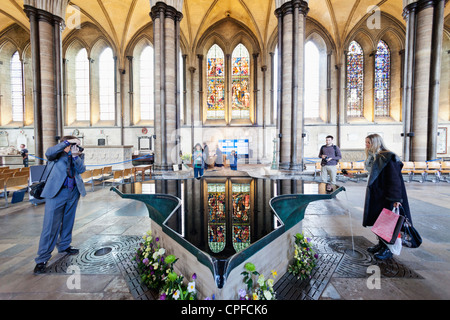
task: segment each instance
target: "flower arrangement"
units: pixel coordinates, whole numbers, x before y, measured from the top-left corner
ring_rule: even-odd
[[[247,286],[247,290],[241,288],[238,293],[240,300],[276,300],[276,294],[273,288],[274,282],[277,272],[273,270],[271,272],[272,278],[265,279],[264,275],[259,273],[256,269],[253,263],[247,262],[244,267],[245,271],[240,274],[244,277],[243,281]],[[258,286],[255,288],[253,288],[254,281],[253,280],[254,275],[258,277],[256,282]]]
[[[195,280],[197,277],[195,273],[192,277],[192,281],[185,285],[183,282],[184,277],[173,271],[173,265],[178,259],[173,255],[166,255],[166,250],[160,247],[159,237],[154,238],[149,230],[143,237],[143,241],[137,250],[133,260],[136,260],[138,271],[141,276],[142,283],[146,284],[148,288],[152,289],[160,293],[159,300],[193,300],[197,298],[197,292],[195,288]]]
[[[193,274],[192,279],[193,280],[186,285],[184,285],[183,280],[183,276],[179,275],[172,271],[168,274],[164,285],[161,291],[160,296],[160,300],[196,300],[197,294],[195,287],[195,280],[197,277],[195,273]]]
[[[149,288],[157,290],[164,284],[167,274],[173,271],[173,265],[177,260],[174,255],[169,255],[165,258],[165,249],[160,247],[159,239],[158,237],[154,238],[150,230],[143,237],[143,241],[140,246],[136,251],[136,255],[134,257],[137,263],[138,270],[141,275],[141,281],[149,287]]]
[[[296,275],[298,279],[302,279],[311,278],[311,273],[317,262],[318,256],[314,251],[311,242],[311,238],[305,237],[302,233],[298,233],[295,235],[294,252],[294,260],[292,264],[288,266],[288,271],[294,275]]]

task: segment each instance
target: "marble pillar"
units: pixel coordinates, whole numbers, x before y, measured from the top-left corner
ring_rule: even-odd
[[[64,21],[61,17],[65,12],[66,2],[60,2],[60,7],[50,6],[46,6],[52,2],[50,1],[43,3],[44,7],[36,7],[26,4],[30,1],[24,1],[24,11],[29,19],[30,23],[30,38],[32,55],[33,71],[33,92],[35,139],[35,148],[37,157],[43,159],[46,150],[57,142],[58,137],[61,137],[63,133],[63,116],[62,75],[63,71],[62,66],[62,48],[61,33],[64,25]],[[51,12],[44,10],[50,8],[59,12]],[[37,159],[37,163],[41,163],[41,159]]]
[[[150,15],[153,22],[154,48],[154,63],[155,67],[154,71],[155,123],[155,168],[162,171],[172,170],[174,164],[180,163],[179,154],[180,129],[179,82],[180,75],[178,66],[179,62],[179,52],[180,22],[182,18],[182,14],[173,7],[163,2],[157,2],[151,9]]]
[[[436,156],[437,122],[439,103],[439,81],[440,77],[443,23],[443,10],[446,0],[421,0],[407,5],[404,9],[403,16],[406,21],[407,29],[405,55],[403,109],[404,130],[403,135],[404,142],[403,161],[422,161],[433,160]]]
[[[279,169],[303,170],[303,131],[304,123],[303,119],[304,99],[304,50],[305,28],[306,16],[309,10],[307,2],[300,0],[293,0],[284,3],[276,9],[275,13],[278,19],[278,44],[279,56],[278,80],[278,116],[277,131],[279,134]]]

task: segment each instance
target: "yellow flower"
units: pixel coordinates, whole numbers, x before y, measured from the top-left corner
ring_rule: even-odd
[[[272,270],[271,273],[273,278],[275,278],[277,276],[277,272],[274,270]]]
[[[255,293],[253,293],[253,300],[259,300],[258,297],[259,296]]]

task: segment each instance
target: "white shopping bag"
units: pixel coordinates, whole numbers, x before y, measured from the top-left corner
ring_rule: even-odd
[[[390,251],[395,255],[400,255],[402,247],[402,240],[400,232],[394,244],[386,244]]]
[[[398,236],[394,244],[389,244],[385,242],[385,243],[391,252],[395,255],[400,255],[402,247],[402,243],[401,232],[399,232]],[[393,212],[397,214],[399,214],[399,208],[397,207],[398,208],[393,208]]]

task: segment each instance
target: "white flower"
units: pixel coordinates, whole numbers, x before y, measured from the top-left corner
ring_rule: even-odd
[[[165,253],[165,249],[164,248],[160,248],[158,251],[159,256],[160,255],[163,255]]]
[[[190,292],[195,292],[195,282],[190,282],[189,281],[188,286],[187,288],[188,292],[192,293]]]
[[[272,299],[272,295],[268,290],[264,290],[263,292],[264,296],[267,300],[271,300]]]
[[[153,264],[153,268],[156,269],[158,268],[158,263],[157,262]]]
[[[155,261],[157,259],[159,255],[159,251],[158,251],[154,253],[153,254],[152,256]]]
[[[180,291],[179,290],[175,290],[177,291],[173,294],[173,297],[175,300],[179,300],[178,299],[180,296]]]
[[[261,286],[265,285],[264,284],[265,279],[263,274],[260,274],[258,278],[257,283]]]
[[[271,288],[272,288],[274,283],[273,279],[268,279],[267,281],[267,285]]]

